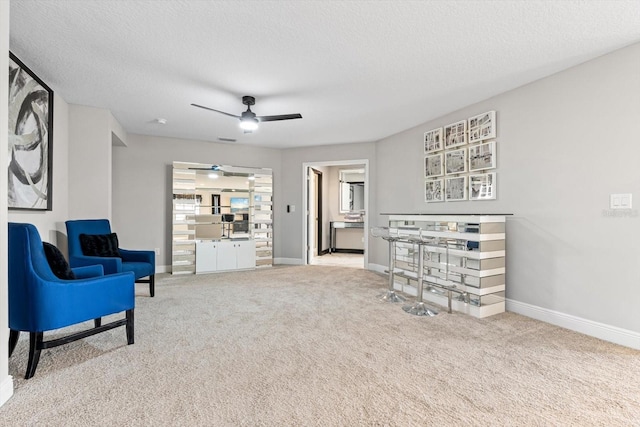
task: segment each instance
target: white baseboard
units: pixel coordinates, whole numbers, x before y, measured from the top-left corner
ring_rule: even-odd
[[[12,397],[14,389],[13,384],[13,377],[9,374],[0,385],[0,406],[1,406],[8,401],[10,397]]]
[[[506,310],[574,331],[627,347],[640,350],[640,333],[597,322],[528,304],[512,300],[506,299]]]
[[[167,273],[171,272],[171,269],[168,267],[170,266],[162,265],[156,265],[155,270],[155,272],[159,274],[162,273]]]
[[[304,265],[303,261],[302,259],[294,258],[274,258],[273,261],[274,264],[295,265]]]
[[[373,263],[369,263],[368,266],[368,270],[384,274],[388,274],[384,271],[388,269],[388,267],[384,265],[375,264]]]

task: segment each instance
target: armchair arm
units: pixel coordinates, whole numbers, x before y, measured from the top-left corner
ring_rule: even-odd
[[[46,281],[35,276],[31,279],[31,287],[33,291],[26,321],[29,325],[15,326],[31,331],[44,331],[63,327],[135,308],[135,294],[134,275],[131,271],[115,274],[86,279],[74,280]]]
[[[155,252],[147,250],[131,250],[123,249],[119,248],[120,253],[123,261],[128,262],[144,262],[149,263],[155,266]]]
[[[84,266],[73,268],[72,269],[76,279],[81,279],[94,277],[103,276],[104,274],[104,269],[102,265],[90,265],[88,266]]]
[[[85,256],[69,256],[69,262],[74,268],[79,267],[98,264],[103,266],[105,275],[117,273],[122,271],[122,259],[115,257],[107,257]]]

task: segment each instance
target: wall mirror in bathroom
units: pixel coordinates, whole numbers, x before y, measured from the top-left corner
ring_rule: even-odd
[[[363,212],[365,209],[364,203],[365,185],[365,173],[364,169],[347,169],[339,171],[340,191],[340,213],[357,212]]]

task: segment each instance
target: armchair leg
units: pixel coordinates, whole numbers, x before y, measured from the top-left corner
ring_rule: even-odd
[[[39,360],[43,342],[43,332],[30,332],[29,352],[28,363],[25,378],[26,379],[32,378],[35,373]]]
[[[138,279],[134,282],[137,283],[149,283],[149,285],[150,297],[154,297],[155,293],[155,276],[154,274],[147,276],[150,278],[146,279]]]
[[[101,326],[101,318],[97,318],[95,319],[94,320],[94,324],[95,328],[97,328]]]
[[[19,339],[20,331],[11,329],[10,331],[9,340],[9,344],[8,348],[9,352],[9,356],[10,358],[15,348]]]
[[[134,344],[134,309],[131,309],[126,311],[126,328],[127,344],[129,345]]]

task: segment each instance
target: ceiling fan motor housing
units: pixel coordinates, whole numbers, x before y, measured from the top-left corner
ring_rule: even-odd
[[[252,96],[243,96],[242,101],[244,105],[250,106],[255,105],[255,98]]]

